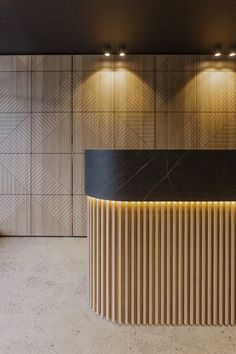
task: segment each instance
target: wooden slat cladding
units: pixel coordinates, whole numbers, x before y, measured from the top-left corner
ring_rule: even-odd
[[[88,197],[88,228],[90,244],[89,303],[93,310],[103,317],[114,322],[130,324],[215,325],[236,325],[235,286],[236,266],[235,262],[236,248],[235,236],[236,208],[236,202],[118,202],[102,200]]]

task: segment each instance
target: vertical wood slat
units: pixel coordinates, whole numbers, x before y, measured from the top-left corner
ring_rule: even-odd
[[[97,290],[96,303],[96,310],[99,315],[101,311],[101,205],[100,207],[101,202],[98,198],[95,202],[96,214],[96,264],[96,286]]]
[[[235,202],[118,202],[99,200],[88,197],[89,266],[89,303],[93,310],[108,320],[120,323],[145,324],[236,324],[235,288],[236,266],[235,217],[236,209]]]
[[[124,214],[125,220],[125,245],[124,249],[125,255],[125,276],[124,280],[125,284],[125,322],[126,324],[130,323],[130,315],[131,311],[130,306],[130,232],[129,217],[129,213],[128,204],[129,203],[125,202]]]
[[[106,318],[108,321],[111,317],[111,300],[112,296],[111,291],[111,209],[110,202],[106,201],[106,252]],[[90,199],[89,197],[88,203],[90,203]]]
[[[212,322],[212,267],[212,246],[213,240],[212,242],[213,236],[212,228],[213,220],[213,216],[212,218],[213,210],[213,206],[211,202],[209,202],[207,208],[208,221],[207,226],[207,276],[207,323],[209,326]]]
[[[179,235],[177,252],[178,254],[178,305],[178,324],[182,324],[183,322],[183,271],[184,267],[183,250],[183,244],[184,246],[183,239],[183,203],[179,203],[178,208],[178,235]]]
[[[105,241],[106,231],[105,233],[106,227],[106,220],[105,216],[106,210],[106,206],[104,200],[101,200],[101,260],[100,258],[101,266],[101,276],[100,274],[101,280],[101,315],[102,319],[105,315],[106,297],[106,272],[105,274],[106,269],[105,264],[106,266],[106,250],[105,245],[106,245]]]
[[[231,284],[230,291],[230,323],[231,325],[235,324],[236,320],[236,316],[235,312],[236,308],[235,304],[236,298],[235,292],[236,290],[236,283],[235,285],[236,279],[235,280],[236,275],[236,271],[235,266],[236,262],[235,261],[236,251],[235,246],[236,248],[235,235],[235,203],[231,203],[231,222],[230,226],[231,238],[231,242],[230,263],[230,286]]]
[[[184,232],[183,230],[184,236],[184,286],[183,284],[184,290],[183,302],[184,310],[184,314],[183,323],[187,325],[189,322],[189,283],[188,279],[189,269],[189,229],[189,204],[187,201],[184,206],[184,219],[183,224]]]
[[[160,322],[161,324],[165,324],[166,318],[166,301],[165,303],[166,297],[166,269],[165,265],[166,255],[166,249],[165,245],[166,237],[165,233],[166,229],[165,221],[166,217],[166,203],[161,203],[161,222],[160,220],[161,228],[161,244],[160,248],[161,250],[160,255],[161,259],[160,268],[160,274],[161,280],[160,289],[161,293],[160,306],[161,315],[160,313]]]
[[[218,269],[219,263],[218,265],[219,258],[218,260],[218,255],[219,249],[218,251],[219,231],[218,226],[219,222],[218,207],[218,202],[216,202],[215,204],[214,202],[213,217],[213,290],[213,324],[217,325],[218,321],[218,312],[219,308],[218,305],[218,301],[219,295],[218,297],[219,291],[218,293],[219,287],[218,289],[219,277]]]
[[[224,269],[224,284],[222,284],[222,291],[224,291],[224,295],[225,303],[224,313],[225,323],[229,323],[230,315],[230,310],[229,306],[230,300],[229,294],[230,296],[230,242],[229,238],[230,232],[229,234],[230,229],[229,226],[230,221],[230,217],[229,210],[230,212],[229,203],[226,203],[225,212],[225,220],[224,218],[225,224],[225,251],[223,255]]]
[[[96,215],[96,205],[95,207],[96,200],[92,200],[92,241],[93,245],[92,262],[92,267],[93,283],[92,287],[93,297],[93,305],[92,307],[95,312],[96,310],[96,296],[97,292],[96,281],[96,247],[97,249],[96,240],[96,222],[97,224]]]
[[[201,284],[200,289],[201,289],[200,293],[201,299],[201,310],[199,323],[204,324],[206,324],[207,313],[207,306],[206,304],[207,300],[206,295],[207,283],[206,285],[207,279],[207,266],[206,261],[207,257],[206,252],[207,250],[206,225],[207,220],[206,215],[206,204],[204,201],[202,204],[201,212],[202,216],[202,220],[201,237],[200,235],[201,241],[201,251],[202,255],[201,262]]]
[[[141,231],[142,231],[141,226],[141,214],[142,216],[141,209],[141,205],[139,201],[137,204],[136,224],[137,230],[137,311],[137,324],[141,324],[142,323],[142,319],[141,315],[142,311],[142,265],[141,260],[142,254]]]
[[[148,223],[147,208],[147,204],[148,203],[144,202],[143,207],[143,324],[147,324],[148,320],[148,254],[147,256],[148,248]]]

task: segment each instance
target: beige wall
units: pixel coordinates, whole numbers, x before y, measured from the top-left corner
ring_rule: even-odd
[[[126,56],[126,58],[97,56],[4,56],[0,57],[0,235],[67,236],[86,236],[86,205],[84,193],[83,166],[83,153],[86,148],[147,149],[179,149],[236,148],[236,60],[221,61],[205,56]]]

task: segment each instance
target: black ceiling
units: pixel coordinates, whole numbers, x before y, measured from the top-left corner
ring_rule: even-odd
[[[236,44],[236,0],[45,0],[0,0],[0,54],[21,53],[101,53],[105,44],[109,45],[117,52],[119,45],[125,45],[129,53],[210,53],[216,44],[220,44],[227,49],[230,46]]]

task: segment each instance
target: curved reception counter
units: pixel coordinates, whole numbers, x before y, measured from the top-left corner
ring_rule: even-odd
[[[85,154],[85,181],[88,200],[89,270],[89,302],[94,311],[106,319],[125,324],[222,324],[234,325],[236,321],[236,242],[235,238],[236,218],[236,151],[224,150],[193,150],[87,150]]]

